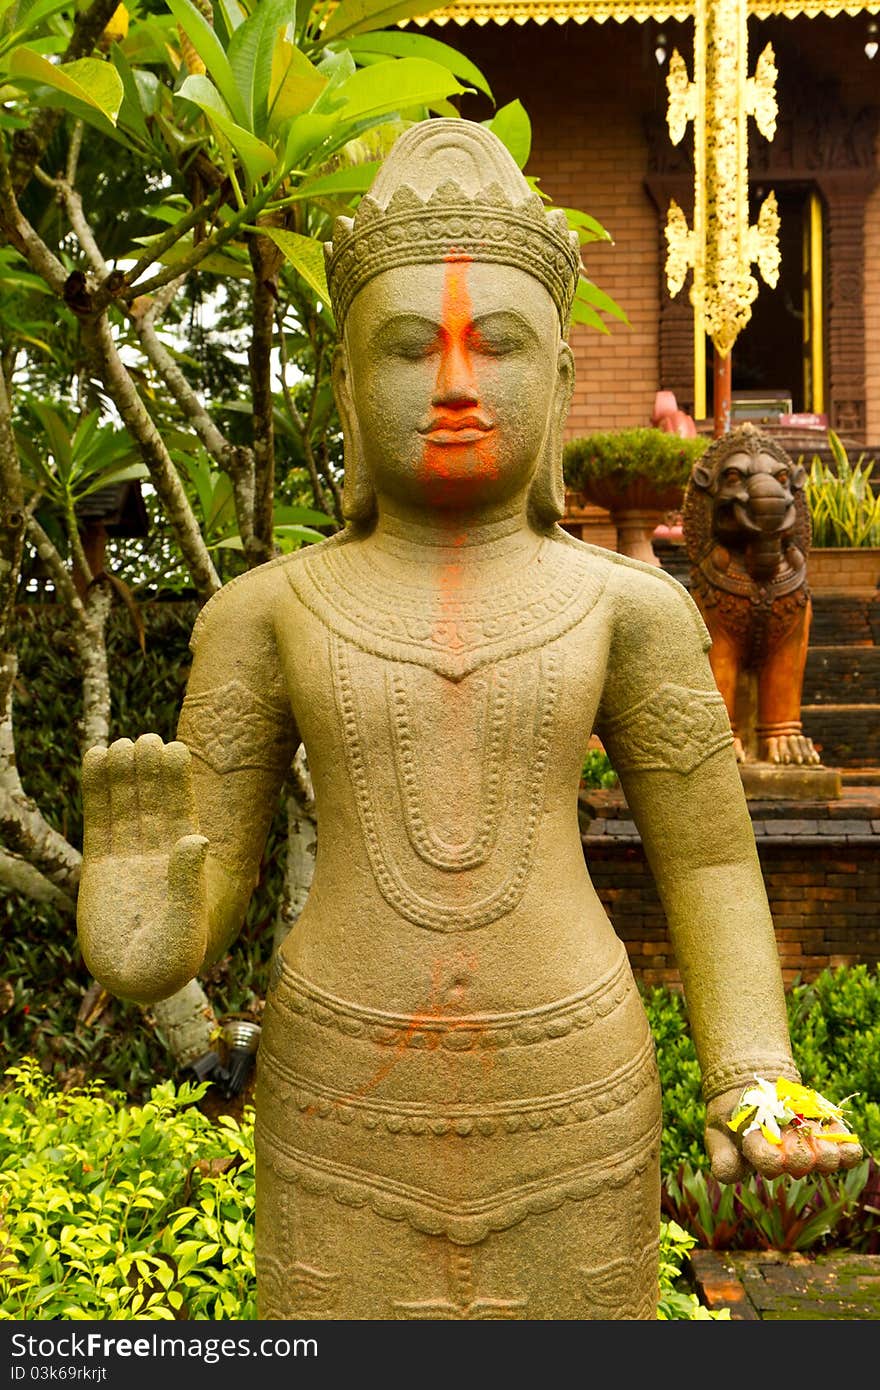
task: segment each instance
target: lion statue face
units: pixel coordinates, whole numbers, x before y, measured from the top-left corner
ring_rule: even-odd
[[[804,491],[806,472],[772,438],[748,424],[714,442],[692,469],[684,509],[693,535],[687,546],[692,559],[698,561],[715,546],[719,566],[725,570],[735,555],[746,572],[762,579],[783,567],[800,567],[809,544],[810,521]]]
[[[705,456],[694,468],[691,480],[695,486],[707,492],[713,500],[713,528],[720,533],[744,532],[743,541],[752,533],[772,534],[789,531],[796,522],[795,494],[803,489],[806,474],[803,467],[795,464],[780,451],[768,452],[766,446],[752,449],[737,448],[719,455],[706,467]]]

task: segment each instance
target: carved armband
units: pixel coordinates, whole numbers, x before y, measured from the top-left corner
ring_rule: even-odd
[[[617,772],[660,770],[688,774],[718,750],[732,744],[733,737],[723,698],[717,690],[694,689],[667,682],[624,712],[602,722],[599,731],[602,741]]]
[[[251,769],[277,770],[288,766],[294,751],[294,723],[289,707],[256,694],[237,678],[222,685],[185,698],[177,734],[194,755],[220,774]]]

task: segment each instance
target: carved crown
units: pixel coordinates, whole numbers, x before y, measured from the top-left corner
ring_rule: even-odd
[[[337,323],[341,327],[356,293],[379,272],[399,266],[465,260],[516,266],[540,281],[551,295],[565,331],[581,265],[577,234],[570,231],[562,210],[545,211],[541,198],[532,192],[508,151],[489,130],[473,122],[439,117],[412,127],[397,140],[369,192],[361,201],[353,218],[341,217],[334,222],[332,243],[325,243],[328,282]]]

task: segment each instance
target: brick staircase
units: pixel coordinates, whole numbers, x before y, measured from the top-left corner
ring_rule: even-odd
[[[880,785],[880,600],[878,590],[859,590],[848,592],[819,592],[813,594],[813,619],[802,697],[803,728],[820,750],[824,764],[841,769],[844,784]]]

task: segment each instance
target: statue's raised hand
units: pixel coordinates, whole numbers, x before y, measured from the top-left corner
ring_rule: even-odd
[[[157,734],[145,734],[134,742],[121,738],[106,748],[89,749],[83,760],[84,851],[77,912],[80,943],[87,968],[111,993],[145,1003],[168,997],[197,974],[206,954],[208,922],[205,864],[208,841],[199,831],[192,785],[190,750],[181,742],[164,743]]]

